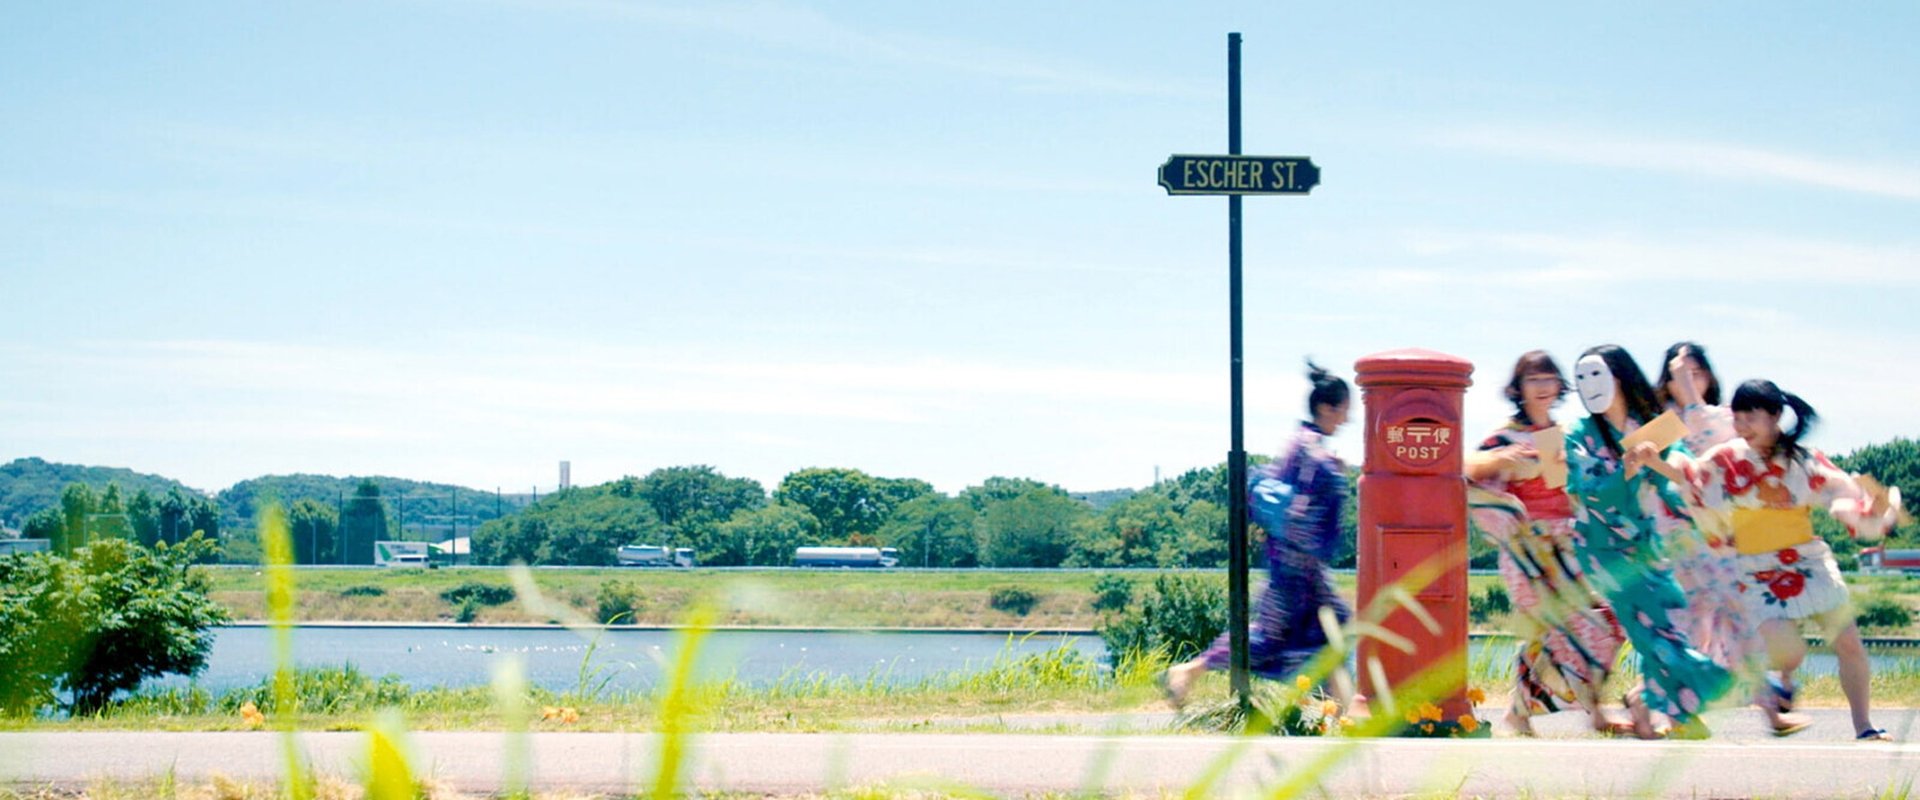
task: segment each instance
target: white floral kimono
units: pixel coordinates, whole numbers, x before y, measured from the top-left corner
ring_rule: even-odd
[[[1777,457],[1763,461],[1744,440],[1736,438],[1711,448],[1686,471],[1694,500],[1707,509],[1728,513],[1742,598],[1756,618],[1800,620],[1831,614],[1847,607],[1848,592],[1829,547],[1813,533],[1810,514],[1815,506],[1825,508],[1852,531],[1859,530],[1869,501],[1861,486],[1817,450],[1805,449],[1792,461]]]

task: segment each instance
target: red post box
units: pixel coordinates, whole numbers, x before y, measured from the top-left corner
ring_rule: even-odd
[[[1450,722],[1473,710],[1466,697],[1466,650],[1468,617],[1466,487],[1463,472],[1464,435],[1461,424],[1464,391],[1471,383],[1472,363],[1454,356],[1418,348],[1377,353],[1356,361],[1356,383],[1363,389],[1365,454],[1358,495],[1358,608],[1364,610],[1382,590],[1425,564],[1438,575],[1425,585],[1408,587],[1440,628],[1436,634],[1413,614],[1397,605],[1381,624],[1413,644],[1410,654],[1369,637],[1360,641],[1358,669],[1362,691],[1372,698],[1383,698],[1369,664],[1377,658],[1389,689],[1396,689],[1426,671],[1437,682],[1439,697],[1435,700]],[[1389,712],[1376,704],[1376,714]]]

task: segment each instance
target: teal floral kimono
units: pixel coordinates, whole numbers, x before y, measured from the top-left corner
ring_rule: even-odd
[[[1597,426],[1605,424],[1588,416],[1571,425],[1564,443],[1570,472],[1567,489],[1575,504],[1574,549],[1591,584],[1606,596],[1636,653],[1645,684],[1644,699],[1648,708],[1667,714],[1679,725],[1689,722],[1732,687],[1734,676],[1696,649],[1670,615],[1670,611],[1687,608],[1687,599],[1673,575],[1667,552],[1667,533],[1691,524],[1681,489],[1653,470],[1644,467],[1628,479],[1621,455],[1608,447]],[[1663,456],[1676,451],[1685,453],[1684,444],[1675,444]]]

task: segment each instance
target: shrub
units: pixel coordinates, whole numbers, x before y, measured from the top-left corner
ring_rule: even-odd
[[[637,613],[643,604],[639,591],[633,586],[616,580],[609,580],[602,583],[597,591],[595,617],[599,622],[611,624],[616,622],[631,623],[635,621]]]
[[[1884,596],[1872,596],[1859,606],[1857,624],[1864,628],[1906,628],[1913,623],[1913,612],[1905,605],[1895,598]]]
[[[481,606],[478,600],[472,596],[467,596],[460,601],[456,613],[456,621],[460,623],[471,623],[475,621]]]
[[[466,582],[443,591],[440,596],[447,602],[456,606],[464,604],[469,601],[485,606],[500,605],[511,601],[516,597],[512,587],[486,584],[475,582]]]
[[[1097,611],[1121,611],[1132,603],[1134,583],[1131,579],[1119,575],[1103,574],[1096,579],[1093,589],[1095,596],[1091,607]]]
[[[386,590],[382,587],[366,585],[359,585],[346,588],[340,591],[341,597],[381,597],[387,594]]]
[[[120,692],[134,689],[146,678],[169,673],[194,674],[203,669],[214,638],[209,628],[227,622],[227,612],[209,597],[205,574],[190,567],[219,548],[198,533],[177,545],[160,544],[151,549],[126,540],[103,539],[63,557],[50,553],[0,558],[0,677],[0,713],[30,713],[55,702],[57,690],[70,693],[72,711],[83,714],[101,709]]]
[[[1109,660],[1117,668],[1127,659],[1158,651],[1174,662],[1184,661],[1202,652],[1226,626],[1226,594],[1223,581],[1196,576],[1163,575],[1155,578],[1151,589],[1136,607],[1116,616],[1099,631],[1109,653]]]
[[[1001,586],[992,588],[989,598],[989,604],[993,609],[1021,616],[1027,615],[1037,602],[1038,598],[1034,593],[1024,588],[1012,586]]]
[[[1511,601],[1503,586],[1490,584],[1482,593],[1471,595],[1469,599],[1469,615],[1472,622],[1485,623],[1495,615],[1508,614],[1512,611]]]

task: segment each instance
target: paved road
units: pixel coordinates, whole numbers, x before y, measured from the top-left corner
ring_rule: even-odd
[[[1866,797],[1910,789],[1920,770],[1920,745],[1852,743],[1842,712],[1824,711],[1816,730],[1781,741],[1758,734],[1760,724],[1751,711],[1714,714],[1722,735],[1714,741],[1657,743],[1564,736],[1455,741],[1276,738],[1243,739],[1190,735],[879,733],[841,734],[718,734],[699,737],[684,772],[699,788],[782,794],[840,786],[955,784],[1006,794],[1086,790],[1153,792],[1184,790],[1222,759],[1230,760],[1214,796],[1241,795],[1272,788],[1318,757],[1339,759],[1321,786],[1335,796],[1394,795],[1438,791],[1487,796],[1607,796],[1647,794],[1675,797]],[[211,775],[270,782],[282,774],[278,739],[272,733],[0,733],[0,784],[83,786],[103,777],[137,781],[171,773],[181,781],[204,781]],[[611,793],[644,786],[653,772],[657,738],[644,734],[544,733],[531,736],[536,786]],[[494,733],[415,733],[412,743],[421,772],[464,792],[499,789],[505,737]],[[302,748],[320,772],[352,777],[365,746],[364,736],[352,733],[301,733]],[[1916,711],[1882,712],[1882,725],[1914,735]],[[1063,718],[1018,718],[1057,727]]]

